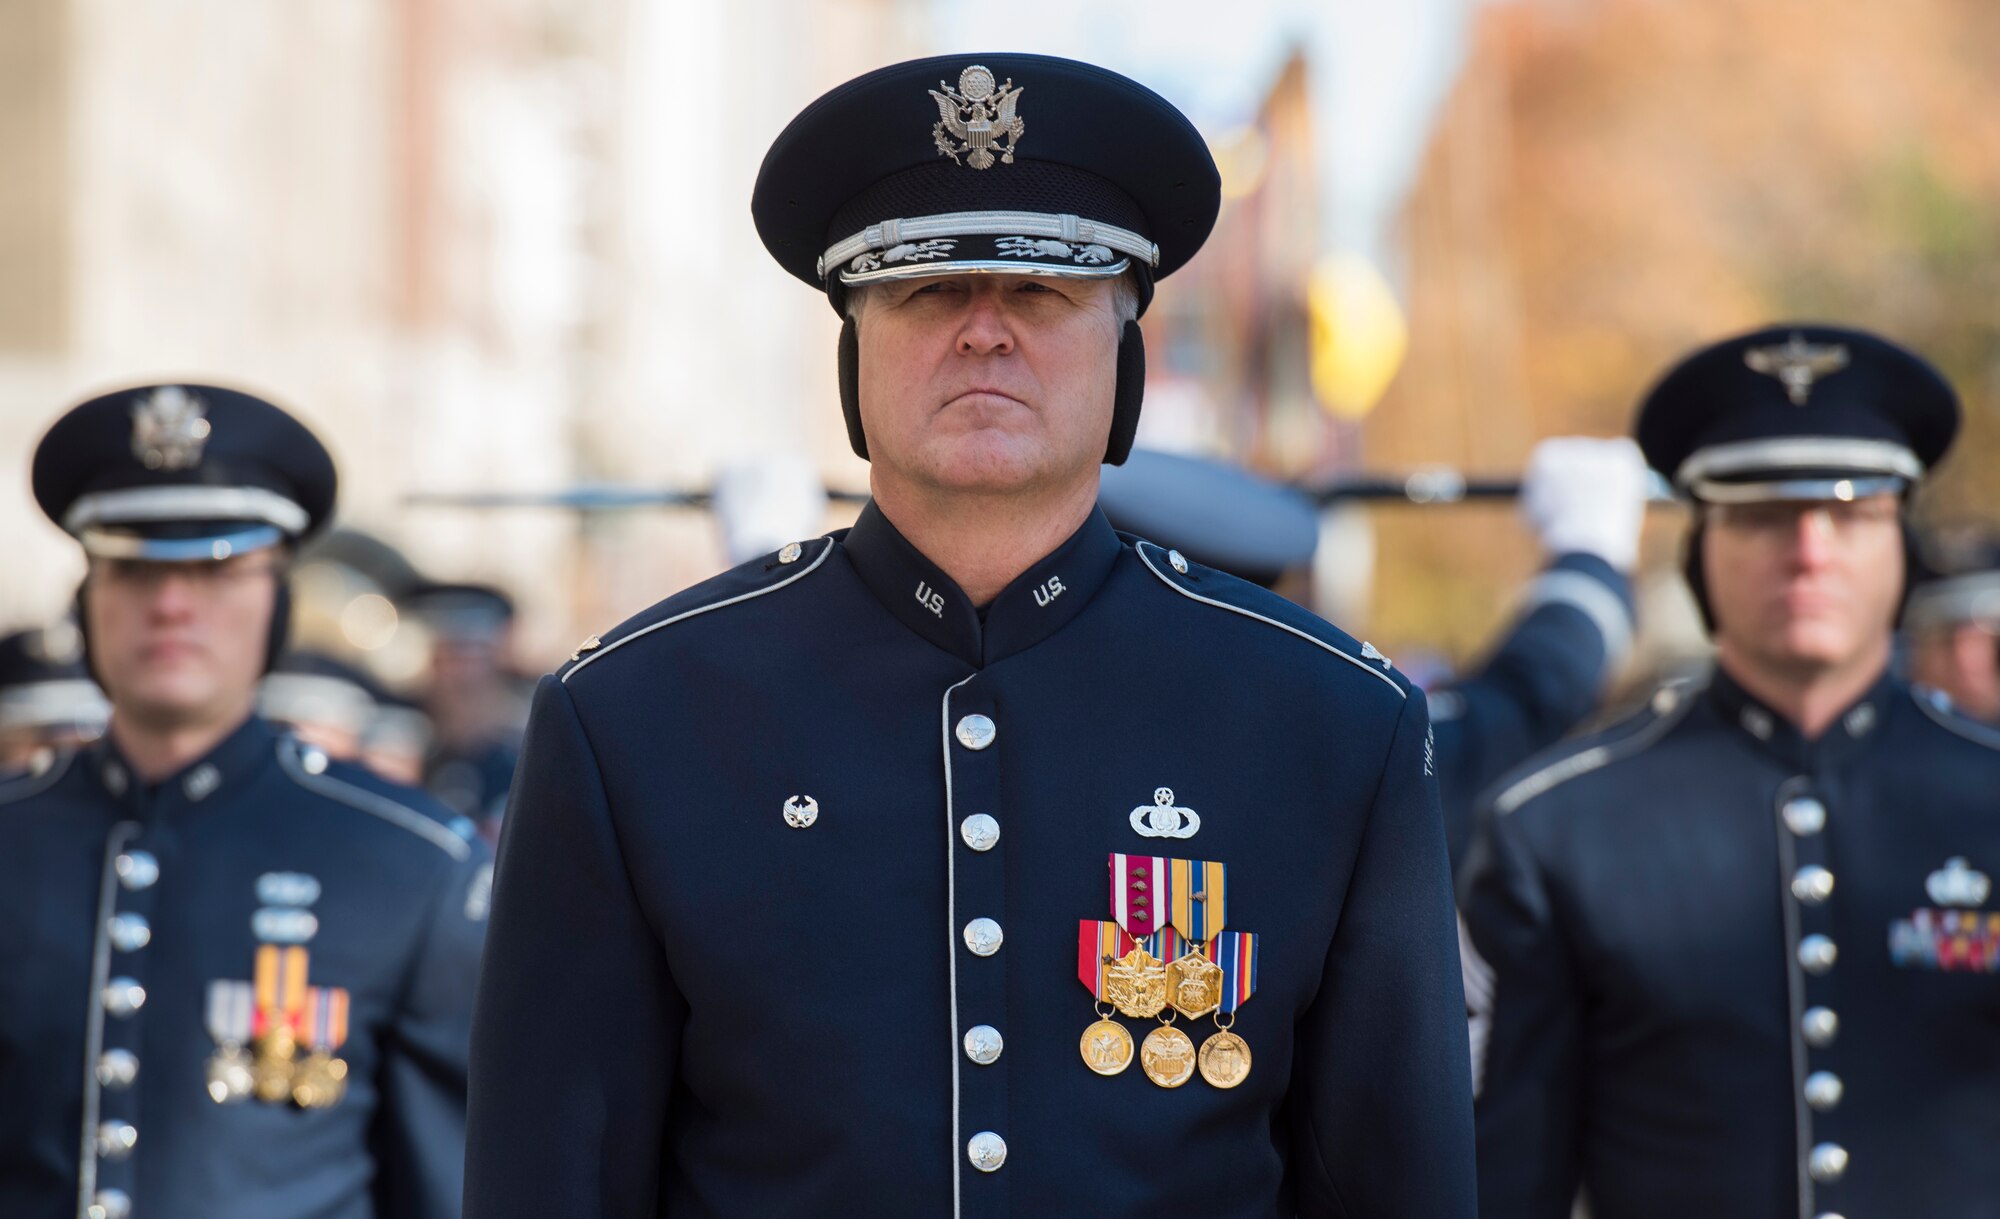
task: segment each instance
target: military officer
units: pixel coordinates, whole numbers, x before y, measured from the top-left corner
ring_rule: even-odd
[[[1137,316],[1160,278],[1191,258],[1216,218],[1220,183],[1200,135],[1171,105],[1137,83],[1084,63],[1031,55],[977,53],[899,63],[842,85],[796,117],[767,155],[752,202],[761,237],[785,269],[825,293],[843,316],[841,396],[853,447],[871,459],[871,500],[852,529],[792,542],[588,640],[539,690],[506,824],[474,1041],[468,1216],[959,1215],[1469,1216],[1473,1209],[1468,1072],[1452,909],[1423,698],[1377,652],[1280,599],[1161,546],[1119,537],[1095,506],[1100,462],[1124,459],[1136,426],[1143,369]]]
[[[434,729],[431,749],[424,766],[424,786],[444,804],[494,834],[518,760],[525,707],[506,669],[515,606],[506,592],[489,584],[428,582],[403,595],[402,605],[428,627],[432,641],[429,679],[423,693],[423,707]]]
[[[47,626],[17,631],[0,638],[0,774],[45,765],[57,753],[89,742],[101,735],[109,712],[102,693],[83,668],[80,637],[74,625],[66,619]]]
[[[35,451],[32,488],[43,510],[83,546],[89,563],[78,605],[87,661],[112,704],[106,738],[0,790],[0,1146],[0,1212],[11,1219],[197,1217],[205,1219],[378,1219],[458,1215],[469,1014],[489,881],[480,846],[450,830],[436,804],[280,734],[252,713],[257,683],[285,635],[285,562],[294,545],[323,525],[334,503],[335,471],[325,448],[293,417],[254,395],[207,385],[148,385],[95,397],[60,417]]]
[[[1913,681],[1949,698],[1964,715],[2000,726],[2000,536],[1971,528],[1938,532],[1925,540],[1923,577],[1915,583],[1902,624],[1908,643],[1908,671]]]
[[[1671,370],[1643,401],[1636,428],[1642,449],[1694,503],[1686,570],[1717,644],[1717,664],[1703,687],[1665,686],[1639,715],[1533,763],[1500,784],[1466,871],[1465,915],[1476,949],[1495,971],[1493,1023],[1477,1105],[1483,1214],[1566,1217],[1581,1185],[1595,1219],[2000,1215],[2000,1070],[1992,1034],[2000,1009],[2000,914],[1990,903],[1989,871],[2000,859],[1991,793],[2000,789],[2000,736],[1952,714],[1890,673],[1891,629],[1904,589],[1907,495],[1946,451],[1960,419],[1954,392],[1925,360],[1875,334],[1804,324],[1759,330],[1699,350]]]

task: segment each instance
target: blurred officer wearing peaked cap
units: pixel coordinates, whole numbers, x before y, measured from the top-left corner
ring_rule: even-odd
[[[33,490],[46,513],[81,542],[90,563],[78,604],[88,666],[111,701],[104,740],[0,788],[0,1097],[0,1215],[21,1216],[373,1219],[453,1216],[460,1207],[465,1063],[472,990],[490,876],[480,854],[430,801],[283,735],[252,713],[257,687],[286,633],[285,558],[324,523],[334,503],[335,470],[323,446],[289,414],[250,394],[203,385],[145,385],[96,397],[59,418],[34,453]]]
[[[0,638],[0,774],[44,764],[62,750],[86,744],[101,735],[109,711],[102,694],[83,666],[80,637],[73,623],[65,620],[47,626],[18,631]]]
[[[1891,630],[1905,590],[1907,495],[1944,454],[1959,423],[1955,394],[1923,359],[1871,333],[1825,326],[1780,326],[1705,347],[1675,366],[1644,400],[1636,431],[1650,462],[1694,501],[1687,571],[1719,650],[1706,684],[1664,686],[1635,717],[1528,764],[1498,786],[1463,878],[1470,939],[1494,974],[1493,1023],[1478,1098],[1482,1213],[1564,1218],[1581,1185],[1595,1219],[1698,1216],[1749,1218],[2000,1215],[2000,1066],[1992,1034],[2000,1003],[2000,910],[1991,905],[1990,870],[2000,863],[1992,793],[2000,788],[2000,735],[1956,716],[1890,673]]]
[[[769,251],[843,313],[841,396],[854,448],[870,456],[873,499],[852,529],[793,541],[586,641],[539,692],[503,835],[493,930],[476,1020],[468,1216],[1095,1215],[1471,1215],[1469,1084],[1452,911],[1422,696],[1368,647],[1257,587],[1112,529],[1096,506],[1100,464],[1127,456],[1144,372],[1137,324],[1155,280],[1192,257],[1216,217],[1219,179],[1201,138],[1172,106],[1133,81],[1085,64],[1032,55],[962,54],[894,65],[845,84],[803,111],[768,154],[751,205]]]
[[[1964,715],[2000,726],[2000,534],[1975,527],[1934,531],[1923,539],[1921,573],[1915,577],[1903,625],[1908,644],[1908,667],[1911,680],[1949,698]]]

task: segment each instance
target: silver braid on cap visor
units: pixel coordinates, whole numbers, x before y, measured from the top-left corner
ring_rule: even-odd
[[[1675,485],[1685,488],[1739,474],[1780,474],[1789,470],[1851,470],[1857,475],[1895,475],[1914,483],[1925,474],[1925,464],[1907,447],[1896,442],[1833,436],[1779,436],[1707,446],[1691,454],[1674,473]]]
[[[1140,234],[1121,227],[1068,214],[1016,211],[969,211],[885,220],[830,246],[819,259],[816,270],[821,277],[870,251],[889,251],[942,238],[977,236],[1005,236],[1102,246],[1157,267],[1160,260],[1158,246]],[[1093,275],[1109,274],[1108,268],[1090,268]],[[1023,268],[1044,273],[1037,264],[1023,264]]]
[[[262,487],[194,485],[133,487],[81,495],[63,516],[62,528],[73,535],[79,535],[89,526],[208,520],[235,520],[266,523],[294,536],[304,532],[311,519],[306,510],[291,499]]]

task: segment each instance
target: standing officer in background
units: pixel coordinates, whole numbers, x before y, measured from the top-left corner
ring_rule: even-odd
[[[1935,534],[1926,540],[1924,577],[1915,584],[1902,624],[1908,643],[1908,671],[1912,680],[1949,699],[1958,711],[1970,717],[2000,727],[2000,537],[1978,529]]]
[[[517,762],[526,706],[507,668],[515,609],[511,596],[486,583],[424,583],[403,596],[402,605],[428,628],[431,638],[430,670],[421,703],[435,733],[424,770],[424,786],[440,801],[494,837]]]
[[[1100,464],[1129,452],[1144,378],[1137,313],[1205,238],[1218,211],[1219,180],[1202,138],[1170,104],[1131,80],[1067,59],[1001,53],[930,58],[873,71],[808,106],[766,156],[752,208],[769,251],[842,312],[841,395],[853,447],[872,461],[872,500],[851,530],[786,545],[589,640],[539,691],[506,827],[475,1040],[467,1203],[470,1219],[522,1216],[1012,1215],[1471,1216],[1474,1206],[1462,995],[1424,700],[1374,651],[1279,598],[1150,543],[1121,541],[1096,506]]]
[[[98,396],[60,417],[35,451],[32,488],[43,510],[83,545],[89,566],[78,604],[87,660],[112,709],[105,740],[0,789],[0,1215],[13,1219],[395,1219],[447,1219],[460,1211],[466,1042],[489,876],[480,847],[446,828],[435,804],[279,734],[252,713],[258,683],[286,633],[285,560],[331,513],[336,474],[325,448],[291,416],[255,396],[210,386],[161,384]]]
[[[1704,688],[1663,687],[1643,714],[1538,762],[1498,789],[1464,875],[1470,938],[1495,973],[1495,1006],[1478,1107],[1482,1214],[1564,1219],[1581,1184],[1595,1219],[1994,1216],[2000,1208],[2000,1062],[1993,1031],[2000,1008],[2000,913],[1991,904],[1990,870],[2000,865],[2000,736],[1940,709],[1890,673],[1892,626],[1905,589],[1907,494],[1947,450],[1960,418],[1954,392],[1924,360],[1872,334],[1815,325],[1759,330],[1698,351],[1673,369],[1644,401],[1636,432],[1649,461],[1694,500],[1687,573],[1717,645],[1717,667]]]
[[[44,765],[65,749],[79,747],[101,737],[109,710],[102,693],[83,667],[80,634],[67,619],[48,626],[18,631],[0,638],[0,781],[10,772]]]

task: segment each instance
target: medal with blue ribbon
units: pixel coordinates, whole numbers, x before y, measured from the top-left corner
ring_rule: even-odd
[[[1207,948],[1206,955],[1221,973],[1220,995],[1215,1014],[1216,1032],[1204,1042],[1199,1053],[1199,1069],[1204,1078],[1213,1086],[1226,1089],[1240,1085],[1250,1073],[1252,1058],[1248,1045],[1232,1031],[1237,1012],[1255,991],[1258,965],[1258,938],[1254,933],[1226,932],[1217,935]]]

